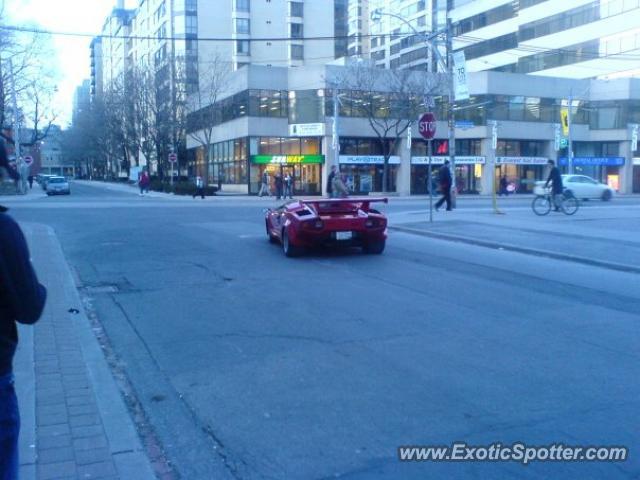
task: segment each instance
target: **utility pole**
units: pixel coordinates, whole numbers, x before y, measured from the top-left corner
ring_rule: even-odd
[[[447,74],[449,78],[448,119],[448,139],[449,159],[452,179],[451,190],[451,198],[452,208],[456,208],[457,201],[455,153],[455,115],[454,111],[455,91],[455,81],[452,42],[452,22],[450,18],[447,18],[446,37],[446,60]]]
[[[567,158],[568,170],[568,174],[573,174],[573,152],[572,129],[572,106],[573,100],[572,89],[570,89],[568,100],[567,124],[568,130],[568,151]]]
[[[334,115],[332,133],[332,147],[334,155],[334,165],[339,168],[339,139],[338,135],[339,115],[339,110],[340,102],[338,96],[338,86],[336,82],[333,87],[333,92],[332,96],[333,102],[333,113]]]

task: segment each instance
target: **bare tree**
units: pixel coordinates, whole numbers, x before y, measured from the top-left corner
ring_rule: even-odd
[[[366,118],[378,141],[384,158],[382,189],[385,193],[389,188],[389,160],[400,140],[418,119],[419,114],[425,111],[429,97],[442,94],[446,82],[442,75],[405,69],[399,70],[383,69],[377,68],[366,62],[356,61],[342,69],[330,83],[337,91],[342,104],[347,103],[351,107],[352,115]]]
[[[228,84],[231,65],[216,55],[205,67],[201,67],[199,78],[200,86],[198,90],[188,98],[187,106],[190,113],[191,131],[188,136],[201,145],[207,156],[207,164],[213,164],[213,149],[212,140],[214,128],[220,121],[220,112],[216,105]]]
[[[137,150],[141,151],[148,165],[155,160],[160,160],[160,154],[164,140],[163,130],[159,124],[159,120],[161,116],[161,111],[156,88],[156,70],[149,66],[135,66],[129,74],[131,86],[128,97],[131,103],[129,113],[132,124],[131,128],[136,132],[131,136],[132,144]],[[160,170],[163,167],[158,162]]]
[[[51,109],[52,97],[56,90],[54,70],[48,59],[52,58],[49,35],[39,33],[30,34],[22,33],[15,33],[5,30],[0,30],[0,125],[6,125],[11,120],[19,120],[31,133],[29,138],[21,139],[21,145],[26,146],[31,146],[44,139],[47,135],[50,127],[57,117],[56,113]],[[14,143],[12,136],[0,131],[0,136],[10,143]],[[12,97],[15,92],[19,110],[15,113]],[[0,22],[3,15],[0,11]]]

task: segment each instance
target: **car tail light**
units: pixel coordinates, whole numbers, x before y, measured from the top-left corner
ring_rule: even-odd
[[[320,230],[324,228],[324,224],[322,220],[318,219],[314,219],[316,220],[310,220],[303,222],[303,224],[304,228],[309,229],[315,229]]]

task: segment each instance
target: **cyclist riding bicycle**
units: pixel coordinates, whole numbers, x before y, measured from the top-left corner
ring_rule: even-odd
[[[550,182],[552,183],[552,187],[551,196],[553,203],[555,211],[559,211],[562,204],[563,185],[561,175],[559,169],[555,166],[555,162],[552,160],[548,160],[547,164],[552,167],[547,180],[545,184],[545,188],[548,188]]]

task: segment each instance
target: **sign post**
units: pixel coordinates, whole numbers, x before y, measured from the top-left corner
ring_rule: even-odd
[[[433,184],[432,179],[432,140],[436,134],[437,124],[435,114],[431,112],[426,112],[420,118],[418,124],[418,129],[421,136],[427,140],[428,148],[427,152],[428,158],[428,176],[427,183],[429,194],[429,221],[433,223],[433,193],[432,188]]]
[[[171,164],[171,185],[173,185],[174,181],[174,165],[177,161],[177,154],[175,153],[170,153],[168,157],[169,161]]]

